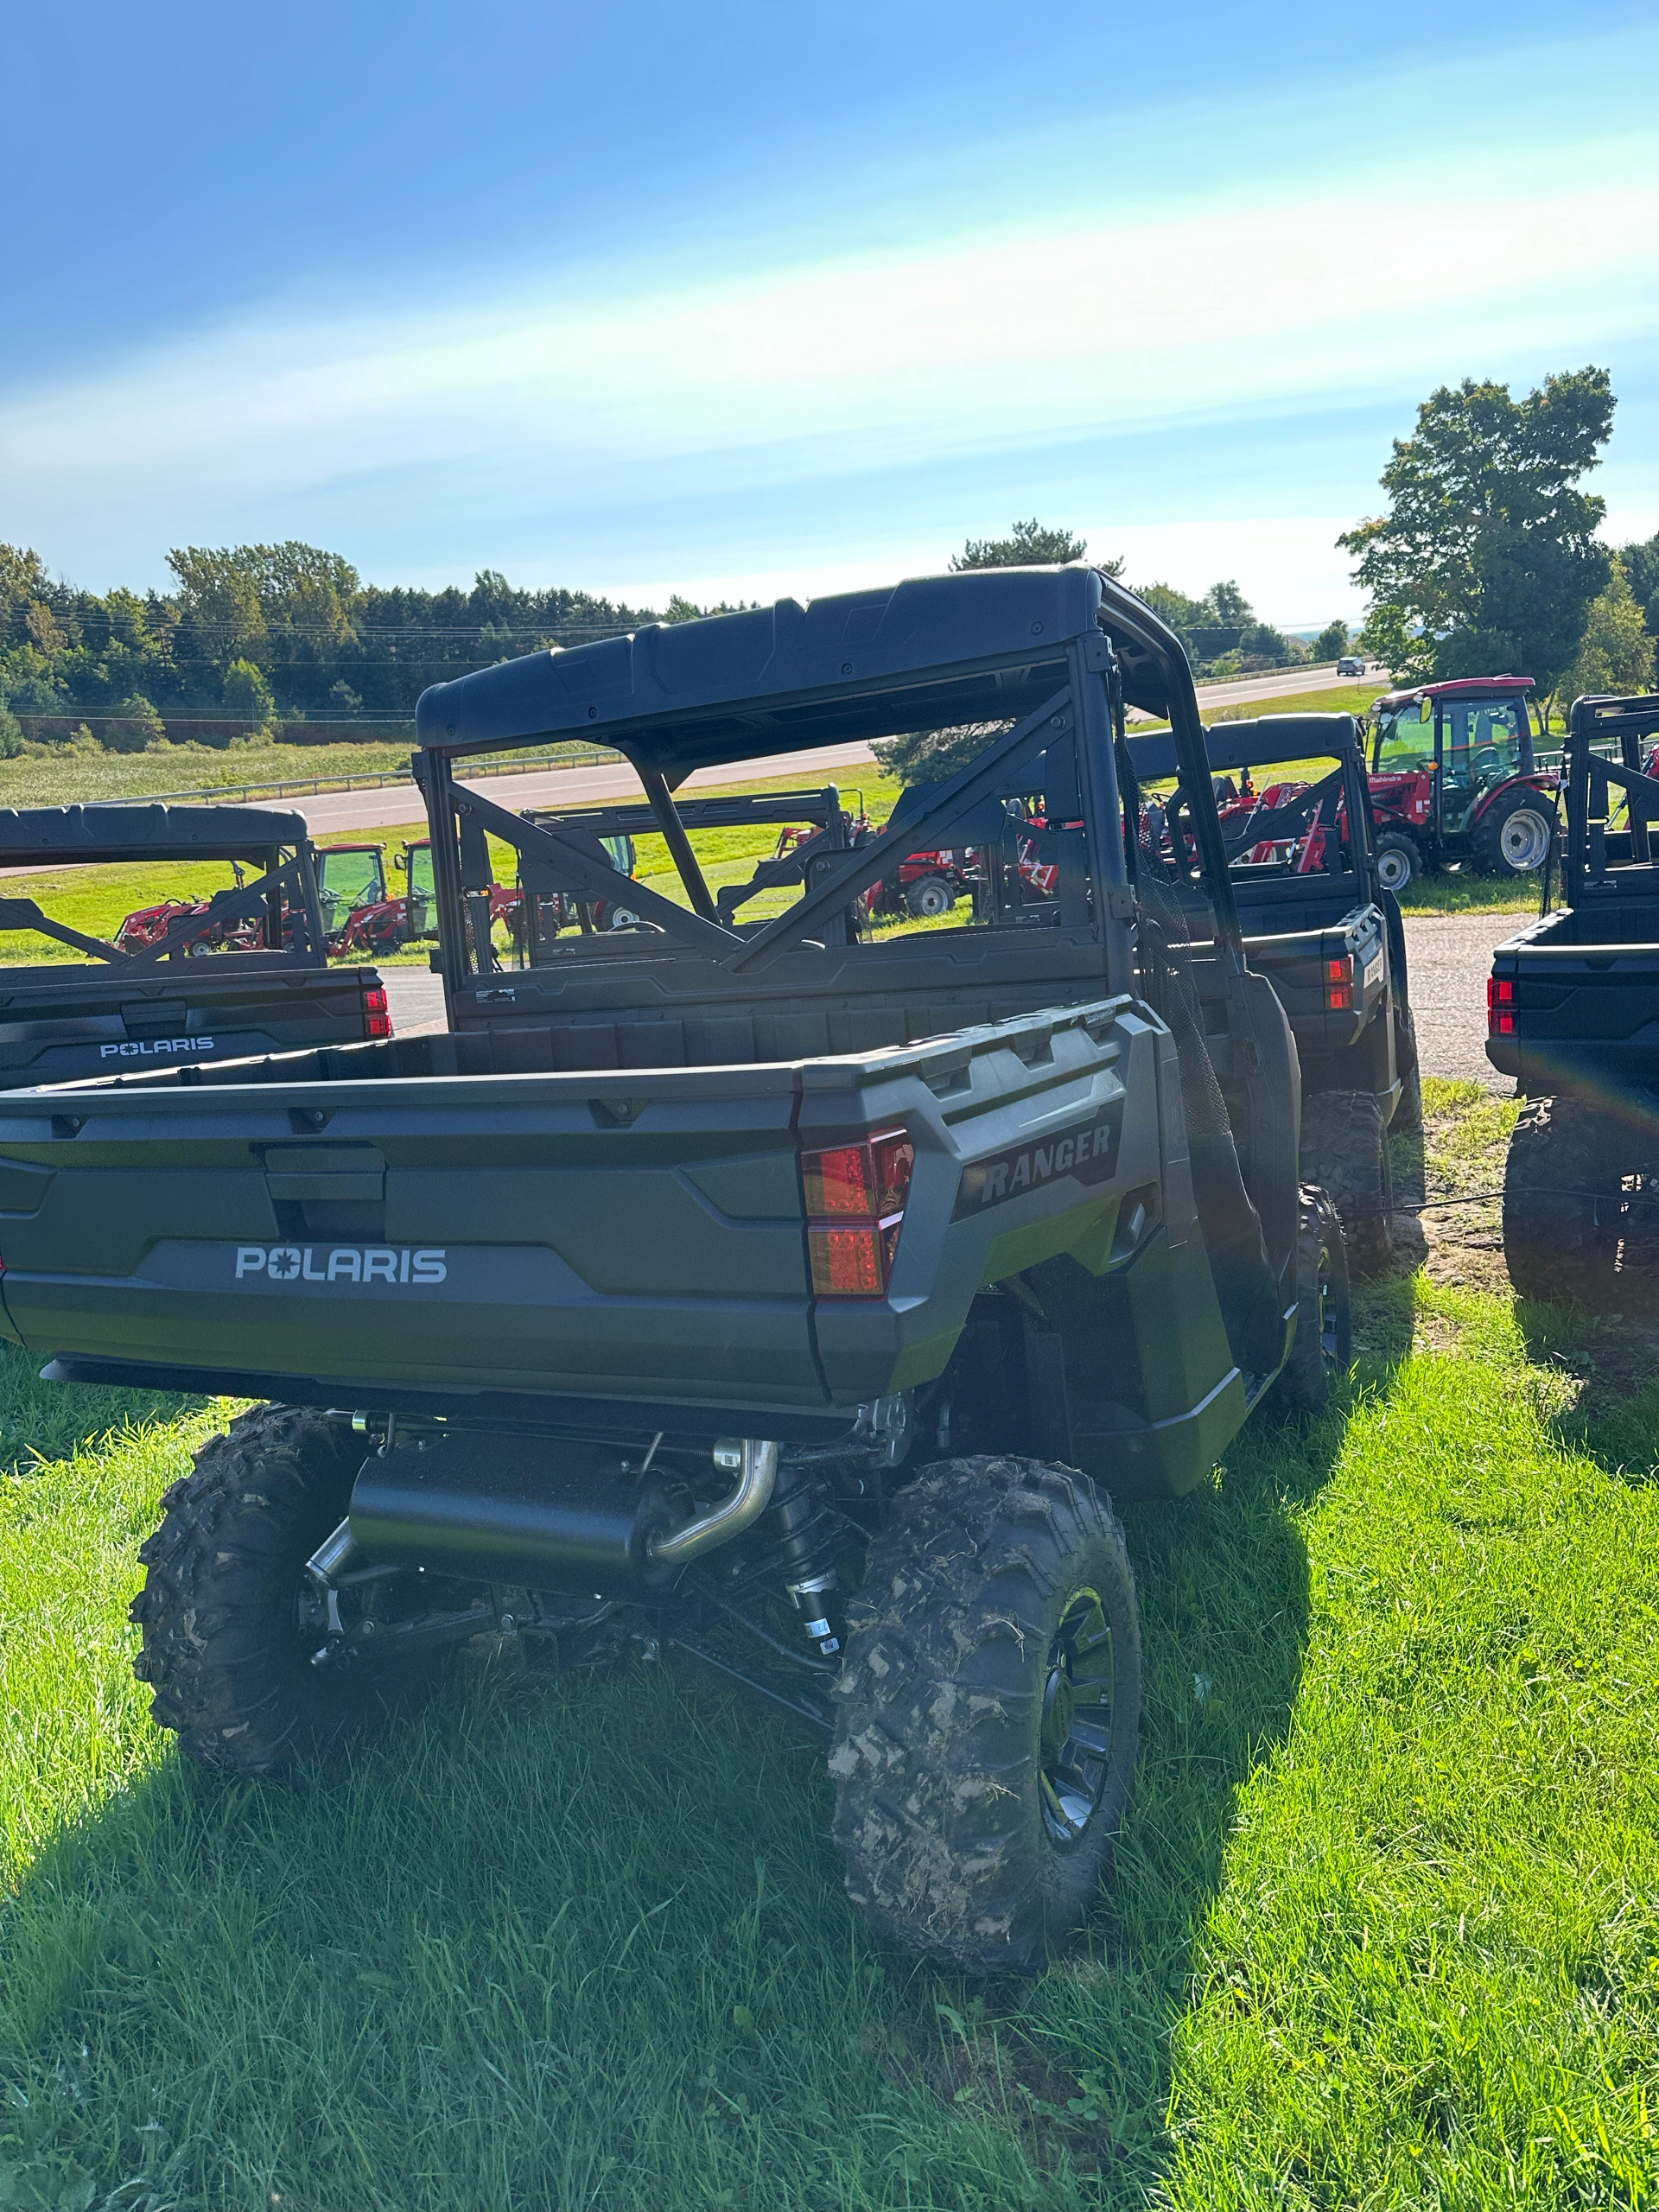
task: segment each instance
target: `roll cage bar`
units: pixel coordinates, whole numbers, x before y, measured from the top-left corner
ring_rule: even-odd
[[[1572,703],[1564,759],[1567,778],[1567,838],[1563,861],[1563,897],[1569,908],[1581,905],[1586,893],[1609,893],[1632,880],[1637,868],[1646,871],[1645,893],[1650,896],[1659,874],[1652,852],[1650,824],[1659,818],[1659,780],[1643,771],[1643,741],[1659,734],[1659,694],[1625,697],[1582,696]],[[1613,874],[1607,824],[1611,790],[1618,788],[1625,797],[1629,824],[1630,860]],[[1594,744],[1617,743],[1617,760],[1596,753]]]
[[[1077,565],[918,579],[881,593],[849,594],[650,629],[570,652],[530,655],[428,690],[418,704],[415,772],[428,803],[445,985],[451,994],[467,983],[466,911],[480,973],[494,966],[487,925],[490,834],[514,848],[525,891],[617,901],[734,976],[758,975],[795,951],[844,941],[846,908],[912,851],[1006,836],[1007,791],[1031,786],[1036,763],[1061,791],[1047,818],[1081,826],[1092,854],[1093,918],[1082,889],[1081,845],[1055,830],[1065,909],[1100,938],[1109,988],[1129,988],[1134,911],[1115,753],[1127,702],[1169,715],[1178,776],[1220,947],[1241,967],[1243,953],[1192,674],[1179,639],[1147,607],[1102,572]],[[770,753],[981,721],[1008,724],[955,777],[909,789],[884,831],[855,851],[827,850],[786,913],[760,924],[741,923],[704,885],[672,792],[696,767],[734,766]],[[601,815],[538,821],[511,812],[456,776],[464,760],[576,734],[622,753],[639,773],[653,827],[664,836],[690,902],[685,908],[615,869],[600,842]]]
[[[130,952],[55,920],[33,898],[0,897],[0,931],[27,930],[127,971],[150,968],[183,951],[210,926],[264,919],[267,950],[226,956],[228,960],[304,965],[326,956],[313,849],[302,815],[250,808],[107,805],[0,810],[0,870],[160,861],[221,860],[237,868],[246,862],[262,871],[254,883],[230,886],[211,896],[204,912],[178,918],[156,943]],[[284,944],[285,930],[304,940],[290,948]]]

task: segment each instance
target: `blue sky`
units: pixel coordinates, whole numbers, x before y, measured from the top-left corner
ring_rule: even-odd
[[[1199,588],[1225,574],[1285,623],[1359,611],[1333,534],[1373,505],[1389,445],[1434,384],[1475,373],[1528,388],[1553,369],[1606,364],[1621,404],[1600,489],[1615,538],[1659,529],[1659,130],[1631,89],[1659,81],[1659,22],[1631,4],[1305,5],[1023,10],[975,0],[684,7],[355,5],[135,10],[88,3],[13,18],[1,164],[8,174],[7,337],[0,365],[0,531],[86,585],[162,582],[169,545],[303,537],[342,550],[376,582],[464,582],[478,566],[648,600],[824,590],[938,566],[960,542],[1034,512],[1128,557],[1130,578]]]

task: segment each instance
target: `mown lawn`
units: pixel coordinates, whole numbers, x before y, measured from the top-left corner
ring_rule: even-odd
[[[17,1470],[0,1483],[0,2207],[405,2211],[533,2208],[1101,2208],[1598,2207],[1651,2203],[1659,2187],[1659,1393],[1651,1331],[1513,1304],[1494,1271],[1489,1213],[1440,1213],[1426,1268],[1364,1295],[1357,1373],[1339,1408],[1313,1427],[1247,1430],[1211,1486],[1181,1503],[1129,1514],[1152,1677],[1137,1800],[1089,1942],[1033,1985],[976,1989],[882,1947],[842,1899],[821,1749],[792,1726],[660,1664],[540,1681],[510,1651],[477,1656],[442,1698],[343,1771],[310,1786],[226,1785],[181,1764],[130,1673],[134,1550],[192,1446],[228,1408],[54,1392],[10,1357],[0,1385],[0,1439]],[[1431,1084],[1430,1194],[1491,1189],[1512,1108]],[[150,1425],[103,1435],[124,1410]]]

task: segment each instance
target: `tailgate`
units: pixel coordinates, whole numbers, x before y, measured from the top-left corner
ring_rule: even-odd
[[[215,973],[219,955],[173,963],[165,978],[146,982],[93,969],[28,981],[0,990],[0,1089],[91,1079],[138,1069],[226,1061],[313,1046],[353,1043],[365,1036],[364,995],[380,983],[373,970],[308,969],[291,974],[254,976]]]
[[[1573,942],[1586,917],[1563,909],[1545,918],[1495,949],[1488,999],[1487,1055],[1496,1067],[1532,1091],[1547,1092],[1598,1077],[1649,1081],[1659,1052],[1659,945]]]
[[[1249,967],[1270,979],[1306,1054],[1332,1055],[1355,1044],[1382,1004],[1389,987],[1386,921],[1379,906],[1357,906],[1338,922],[1323,929],[1245,938]]]
[[[1124,1189],[1160,1185],[1157,1059],[1167,1033],[1119,1001],[1014,1020],[919,1046],[791,1065],[574,1073],[89,1088],[0,1097],[0,1285],[11,1327],[31,1351],[231,1376],[661,1399],[809,1408],[859,1402],[941,1371],[979,1286],[1065,1249],[1104,1255]],[[811,1295],[798,1150],[902,1126],[916,1147],[913,1179],[887,1292],[834,1305]],[[356,1051],[391,1066],[425,1040]],[[1145,1065],[1126,1115],[1130,1064]]]

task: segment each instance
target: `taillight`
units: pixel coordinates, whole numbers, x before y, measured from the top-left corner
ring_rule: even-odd
[[[1489,1033],[1507,1036],[1515,1033],[1515,984],[1513,980],[1488,977],[1487,990]]]
[[[886,1131],[855,1144],[806,1152],[802,1161],[808,1218],[807,1240],[814,1293],[820,1297],[881,1297],[887,1288],[913,1167],[914,1150],[906,1131]]]
[[[364,989],[362,1001],[366,1037],[372,1039],[390,1038],[393,1033],[386,993],[383,987],[374,987]]]
[[[1325,982],[1326,1009],[1330,1011],[1350,1011],[1354,1004],[1353,962],[1351,955],[1326,960]]]

